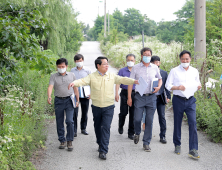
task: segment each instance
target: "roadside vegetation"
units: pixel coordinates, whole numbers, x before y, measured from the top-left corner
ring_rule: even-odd
[[[59,57],[64,57],[70,60],[79,49],[83,36],[82,32],[84,25],[78,22],[76,18],[78,14],[73,9],[69,0],[48,0],[44,1],[40,0],[7,0],[9,1],[0,0],[0,169],[4,170],[17,169],[35,169],[35,167],[29,160],[35,150],[39,148],[44,148],[44,143],[46,139],[46,119],[54,118],[53,113],[54,110],[53,105],[47,105],[47,90],[50,74],[56,70],[55,62]]]

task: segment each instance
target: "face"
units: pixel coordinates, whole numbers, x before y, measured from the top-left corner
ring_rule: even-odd
[[[154,61],[153,64],[156,64],[154,65],[160,66],[160,61]]]
[[[185,55],[181,56],[180,60],[182,64],[183,63],[190,63],[191,59],[189,55],[190,54],[183,54]]]
[[[81,59],[75,61],[75,63],[79,62],[83,62],[84,61],[81,57]]]
[[[64,64],[66,63],[62,63],[58,65],[57,64],[57,68],[64,69],[62,68],[66,68],[69,67]]]
[[[103,73],[107,72],[109,67],[108,62],[106,59],[101,59],[102,62],[101,65],[97,64],[98,70],[102,73]]]
[[[148,56],[146,57],[151,56],[151,52],[150,51],[146,51],[142,53],[144,54],[140,56],[142,57],[140,58],[143,58],[143,56]]]
[[[129,62],[130,62],[130,61],[135,63],[135,58],[132,56],[128,56],[126,61]]]

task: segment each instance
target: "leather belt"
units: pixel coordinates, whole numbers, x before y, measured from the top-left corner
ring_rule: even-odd
[[[64,97],[59,97],[55,96],[57,97],[55,98],[64,99],[70,98],[70,96]]]
[[[143,94],[143,96],[149,96],[155,94],[153,93],[146,93],[148,94]],[[139,95],[139,92],[135,92],[138,93]]]
[[[122,91],[129,91],[126,89],[122,89]],[[132,92],[135,92],[135,90],[132,90]]]
[[[186,101],[192,98],[194,96],[192,96],[187,99],[186,97],[182,97],[178,95],[173,95],[175,96]]]
[[[157,98],[160,98],[162,96],[160,95],[156,95]]]

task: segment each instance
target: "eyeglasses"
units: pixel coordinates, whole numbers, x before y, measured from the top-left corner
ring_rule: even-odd
[[[103,65],[110,65],[107,63],[105,64],[100,64]]]

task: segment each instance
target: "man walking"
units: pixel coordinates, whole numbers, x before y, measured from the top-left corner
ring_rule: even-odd
[[[73,117],[74,109],[72,101],[70,97],[73,93],[73,89],[74,89],[75,94],[78,101],[78,89],[75,87],[71,89],[68,90],[67,87],[70,83],[76,79],[74,74],[70,72],[67,72],[66,70],[68,66],[68,62],[65,58],[61,58],[56,61],[56,62],[58,73],[52,74],[50,78],[47,94],[48,94],[48,103],[51,104],[51,95],[53,87],[54,87],[54,95],[55,97],[54,102],[56,121],[58,139],[60,143],[59,149],[64,149],[66,145],[66,140],[67,142],[68,151],[72,151],[73,149],[72,143],[74,136],[74,126]],[[67,134],[65,138],[64,121],[64,110],[66,114],[66,116]],[[78,103],[77,106],[78,108]]]
[[[165,108],[166,104],[170,101],[171,97],[170,91],[169,91],[165,88],[165,84],[168,76],[167,72],[161,69],[160,70],[160,74],[162,78],[162,85],[160,89],[156,94],[157,100],[156,104],[158,116],[159,118],[160,132],[159,137],[160,135],[160,142],[164,144],[166,144],[167,143],[166,138],[166,125],[165,112]],[[151,62],[159,67],[161,63],[160,62],[160,58],[157,56],[152,56],[151,61]]]
[[[108,59],[105,57],[98,57],[95,61],[95,66],[97,69],[97,71],[91,74],[90,74],[86,77],[75,81],[69,84],[68,89],[75,86],[76,87],[89,85],[91,88],[92,110],[93,113],[94,127],[97,140],[97,144],[99,145],[99,158],[105,160],[106,158],[106,154],[108,153],[108,149],[110,134],[110,129],[113,116],[114,112],[114,92],[113,88],[114,84],[124,84],[128,85],[132,84],[138,84],[138,81],[136,80],[125,77],[121,77],[113,73],[107,72],[109,67],[108,63]]]
[[[121,98],[120,103],[120,107],[119,122],[119,126],[118,130],[119,134],[123,134],[123,127],[125,123],[125,120],[129,109],[129,117],[128,134],[128,138],[132,140],[133,140],[134,134],[134,103],[135,89],[135,85],[133,85],[132,96],[131,94],[132,102],[132,106],[130,107],[128,106],[127,101],[128,91],[127,93],[128,86],[126,85],[120,84],[122,85],[116,84],[116,92],[115,99],[117,103],[119,100],[119,96],[118,92],[120,87],[122,89],[120,95]],[[125,67],[119,70],[118,75],[124,77],[130,77],[130,74],[135,62],[135,55],[133,54],[128,54],[126,57],[127,67]]]
[[[90,74],[91,74],[91,70],[87,67],[84,66],[84,59],[83,55],[79,54],[78,54],[74,56],[74,62],[76,63],[76,67],[72,68],[71,71],[72,72],[75,74],[76,78],[76,80],[83,78]],[[86,130],[87,123],[88,117],[89,100],[89,96],[79,95],[79,102],[80,100],[82,114],[81,119],[81,124],[80,122],[81,128],[81,133],[85,135],[88,135],[88,133]],[[74,137],[77,137],[77,133],[78,115],[78,108],[77,106],[74,110],[74,129],[75,133]],[[84,91],[83,87],[79,87],[79,93]]]
[[[138,64],[133,67],[131,73],[130,78],[132,78],[138,80],[141,76],[148,85],[143,95],[141,96],[137,91],[134,98],[134,130],[135,128],[134,142],[136,145],[139,141],[139,139],[141,131],[141,122],[143,115],[144,108],[146,109],[145,126],[145,128],[143,140],[143,147],[146,152],[150,152],[151,150],[150,145],[149,147],[152,136],[152,130],[153,116],[155,112],[156,108],[156,96],[154,93],[158,92],[160,90],[162,83],[162,78],[160,74],[160,72],[157,66],[151,63],[150,63],[152,52],[153,51],[149,48],[146,47],[141,50],[141,63]],[[131,95],[133,86],[129,84],[128,89],[128,100],[127,102],[129,106],[132,106],[132,100]],[[153,93],[151,90],[151,85],[152,81],[154,78],[158,78],[158,87],[155,87],[155,91]]]
[[[175,153],[179,155],[181,151],[181,128],[184,111],[186,114],[188,119],[189,129],[189,156],[196,159],[200,158],[198,154],[198,140],[196,122],[196,103],[195,105],[196,100],[194,96],[194,91],[193,93],[189,98],[185,97],[183,91],[185,91],[187,87],[191,86],[196,87],[196,91],[197,90],[201,89],[201,84],[199,78],[199,73],[197,69],[190,66],[191,57],[191,53],[188,51],[184,50],[179,55],[181,63],[180,65],[176,67],[171,70],[166,83],[166,88],[171,91],[173,91],[173,97],[172,104],[173,102],[174,120],[174,127],[173,140],[175,147]]]

